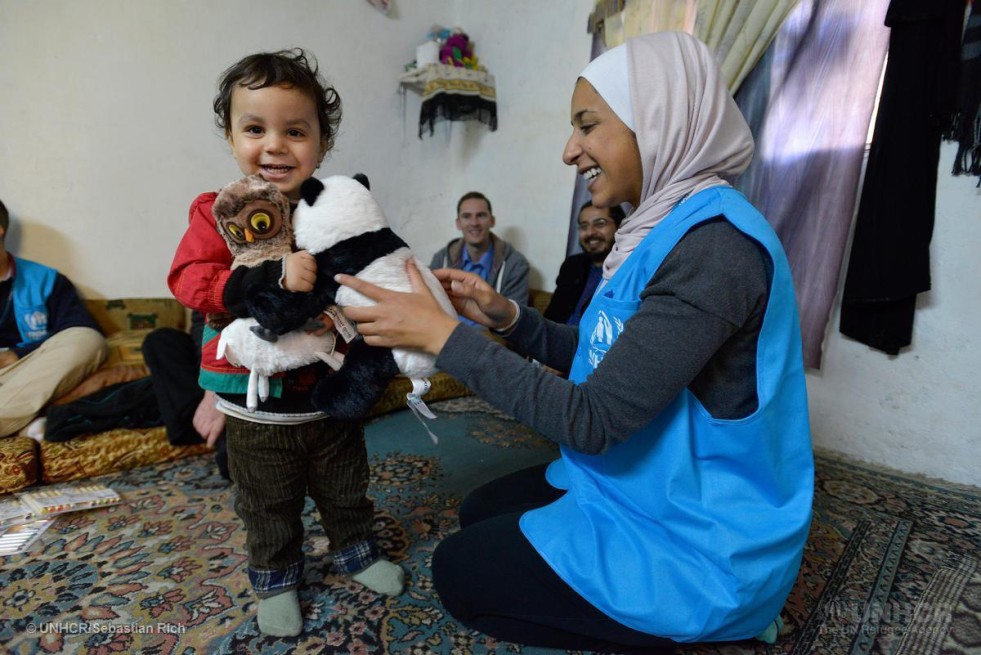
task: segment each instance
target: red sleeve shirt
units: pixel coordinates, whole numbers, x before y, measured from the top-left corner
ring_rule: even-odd
[[[225,241],[218,232],[211,209],[218,193],[208,192],[198,196],[191,205],[189,213],[189,225],[177,248],[168,277],[168,285],[175,298],[188,308],[210,314],[226,311],[223,299],[224,288],[231,273],[232,256]]]

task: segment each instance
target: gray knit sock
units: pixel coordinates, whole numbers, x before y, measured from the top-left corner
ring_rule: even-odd
[[[403,591],[404,571],[400,566],[384,559],[379,559],[363,570],[353,575],[351,578],[377,593],[393,596],[399,595]]]
[[[296,590],[289,591],[269,597],[259,599],[257,620],[260,631],[265,634],[273,636],[284,637],[297,636],[302,632],[303,620]]]

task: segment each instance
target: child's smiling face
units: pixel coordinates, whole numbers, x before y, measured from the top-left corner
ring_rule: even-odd
[[[299,201],[299,188],[303,181],[312,176],[326,152],[326,143],[321,133],[315,101],[300,90],[283,86],[272,86],[256,89],[239,86],[232,91],[230,119],[226,136],[234,157],[244,175],[259,174],[274,185],[291,200]]]

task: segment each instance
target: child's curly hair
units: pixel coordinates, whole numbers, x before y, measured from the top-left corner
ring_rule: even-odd
[[[342,114],[341,101],[338,92],[319,75],[316,60],[299,47],[270,53],[258,53],[247,56],[225,70],[219,79],[218,92],[213,102],[216,125],[228,136],[230,129],[232,91],[239,86],[254,90],[274,86],[285,86],[298,89],[309,96],[315,103],[322,137],[328,150],[332,149]]]

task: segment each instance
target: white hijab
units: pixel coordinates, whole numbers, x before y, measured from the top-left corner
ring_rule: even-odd
[[[727,89],[712,53],[700,41],[683,32],[660,32],[636,37],[596,58],[580,75],[591,84],[623,122],[635,133],[642,162],[643,178],[641,202],[624,220],[616,234],[614,247],[604,262],[604,278],[609,279],[653,227],[664,218],[679,201],[708,187],[729,185],[721,176],[734,176],[746,169],[752,158],[754,147],[750,129]]]

